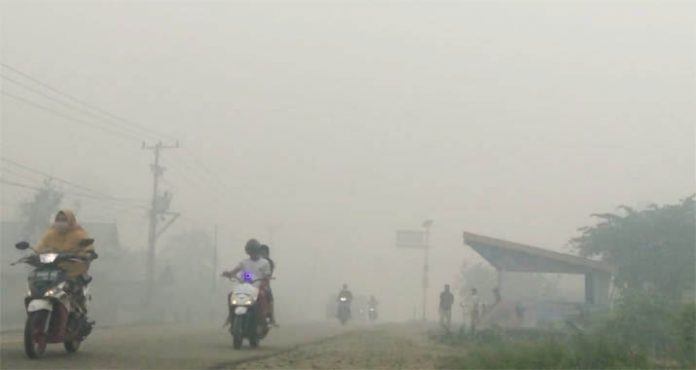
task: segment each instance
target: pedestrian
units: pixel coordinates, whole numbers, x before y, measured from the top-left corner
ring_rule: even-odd
[[[471,332],[475,334],[480,318],[480,299],[476,288],[472,288],[471,292],[470,301],[470,316],[471,314],[470,320]]]
[[[449,332],[451,323],[451,308],[454,301],[454,297],[450,290],[450,285],[446,284],[444,287],[444,291],[440,294],[439,310],[440,316],[440,325]]]

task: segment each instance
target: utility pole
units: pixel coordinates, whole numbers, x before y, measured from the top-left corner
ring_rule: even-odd
[[[218,225],[216,224],[214,225],[213,244],[212,267],[212,289],[215,293],[218,278],[217,274],[218,252]]]
[[[426,322],[427,318],[426,312],[427,310],[428,286],[429,260],[429,230],[433,223],[433,220],[427,220],[423,222],[422,226],[425,230],[424,235],[425,235],[424,256],[423,274],[422,287],[423,291],[422,312],[422,321]]]
[[[179,148],[178,142],[174,145],[164,145],[161,141],[154,145],[146,145],[144,142],[141,149],[153,151],[154,156],[154,160],[151,166],[151,170],[153,175],[152,194],[151,207],[149,216],[148,248],[147,253],[147,300],[148,302],[154,291],[156,242],[159,236],[178,218],[179,214],[168,211],[172,197],[171,193],[166,192],[160,196],[159,191],[159,181],[164,172],[165,168],[160,165],[160,154],[162,150]],[[158,223],[160,219],[164,221],[167,215],[172,216],[162,228],[158,230]]]

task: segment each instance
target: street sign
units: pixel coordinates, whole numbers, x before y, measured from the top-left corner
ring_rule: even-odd
[[[426,248],[425,232],[418,230],[398,230],[396,234],[396,246],[399,248],[416,248],[421,249]]]

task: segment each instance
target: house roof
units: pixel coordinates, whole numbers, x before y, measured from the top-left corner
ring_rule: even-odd
[[[613,268],[604,262],[592,260],[569,254],[561,253],[537,247],[476,234],[464,231],[463,236],[464,244],[471,247],[492,265],[498,269],[505,271],[516,272],[582,274],[596,272],[612,274]]]

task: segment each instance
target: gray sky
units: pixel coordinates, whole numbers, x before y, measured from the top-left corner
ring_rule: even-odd
[[[393,309],[417,303],[419,296],[389,296],[389,291],[419,286],[420,253],[393,248],[395,229],[418,227],[424,218],[433,218],[433,291],[452,279],[463,259],[475,258],[461,244],[461,231],[467,230],[561,250],[592,212],[612,211],[615,206],[670,202],[694,192],[694,119],[696,115],[696,20],[693,3],[649,2],[546,2],[173,2],[50,2],[2,1],[1,61],[101,108],[180,139],[185,148],[164,152],[166,187],[175,193],[174,208],[186,214],[178,229],[221,224],[226,266],[241,256],[242,240],[254,236],[267,241],[271,224],[279,270],[277,285],[287,293],[306,283],[318,303],[345,281],[360,292],[381,294]],[[115,196],[148,199],[150,153],[141,150],[139,140],[125,140],[2,96],[2,155]],[[123,204],[109,206],[83,201],[82,219],[118,219],[127,245],[141,249],[146,239],[143,212]],[[59,110],[60,106],[3,78],[2,90]],[[3,218],[16,214],[12,206],[31,193],[3,186]],[[3,76],[20,78],[5,68]]]

